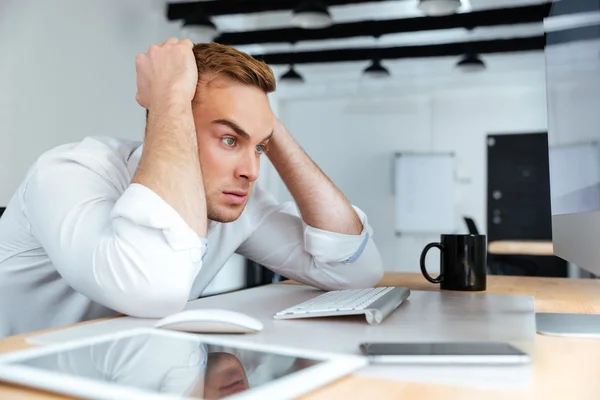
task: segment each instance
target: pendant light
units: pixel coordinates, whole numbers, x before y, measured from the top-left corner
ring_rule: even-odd
[[[473,48],[468,40],[464,45],[464,49],[465,53],[461,59],[456,63],[456,68],[464,72],[477,72],[485,70],[486,66],[484,62]],[[472,37],[475,26],[470,25],[465,27],[471,37]]]
[[[390,77],[391,75],[388,69],[381,64],[381,53],[379,39],[380,41],[380,33],[373,34],[375,42],[372,52],[372,61],[370,65],[363,70],[363,76],[370,79],[381,79]]]
[[[281,75],[280,79],[279,79],[281,83],[287,86],[294,85],[300,85],[304,83],[304,78],[294,69],[294,65],[292,61],[289,68],[285,73]],[[290,42],[290,53],[295,55],[295,48],[296,42]]]
[[[327,27],[331,25],[333,21],[326,5],[326,4],[321,1],[303,1],[297,8],[293,10],[292,25],[305,29],[319,29]]]
[[[368,67],[363,70],[363,76],[374,79],[378,79],[387,78],[391,76],[391,75],[388,69],[382,65],[380,59],[373,59],[371,63]]]
[[[437,16],[450,15],[456,13],[460,8],[462,4],[460,0],[420,0],[418,5],[418,9],[422,11],[425,15],[430,16]]]
[[[286,72],[280,76],[280,82],[286,85],[299,85],[304,83],[304,80],[302,76],[295,70],[293,65],[290,65],[290,67],[287,72]]]
[[[477,72],[485,70],[486,66],[483,60],[476,54],[472,53],[469,53],[462,57],[456,65],[457,68],[465,72]]]

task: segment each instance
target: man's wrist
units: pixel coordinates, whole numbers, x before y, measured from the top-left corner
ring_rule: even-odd
[[[166,129],[172,133],[180,133],[184,135],[194,142],[196,146],[196,132],[193,118],[191,102],[183,102],[179,100],[171,100],[166,98],[161,101],[155,103],[148,109],[147,130],[147,134],[151,131],[161,132],[165,131],[165,127],[170,127]]]
[[[172,95],[168,95],[159,99],[151,104],[148,110],[150,114],[154,114],[159,115],[165,114],[178,116],[179,115],[188,113],[191,115],[192,106],[190,101],[185,100],[183,96]]]
[[[269,142],[267,155],[271,160],[271,157],[276,157],[280,154],[284,153],[284,149],[285,150],[289,149],[290,143],[294,141],[290,134],[284,126],[276,118],[274,129],[274,133],[272,137]]]

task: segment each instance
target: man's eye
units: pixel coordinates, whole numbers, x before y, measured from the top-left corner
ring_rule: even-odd
[[[257,145],[255,148],[257,153],[262,154],[264,150],[264,145]]]
[[[226,146],[231,147],[235,145],[235,139],[231,137],[226,137],[222,139],[222,141]]]

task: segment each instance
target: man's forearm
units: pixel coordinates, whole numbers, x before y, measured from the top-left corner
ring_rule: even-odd
[[[348,200],[334,184],[309,157],[281,124],[276,122],[275,133],[268,145],[267,155],[280,175],[297,204],[304,221],[312,227],[328,231],[346,234],[359,234],[362,230],[362,225],[358,216]]]
[[[198,156],[197,143],[191,104],[173,104],[154,108],[149,112],[147,124],[146,138],[142,155],[139,166],[133,178],[132,183],[139,183],[151,189],[174,208],[194,231],[202,237],[206,237],[207,221],[206,202],[201,170]]]

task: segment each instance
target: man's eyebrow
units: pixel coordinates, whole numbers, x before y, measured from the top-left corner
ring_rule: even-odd
[[[212,121],[213,124],[217,124],[224,125],[230,128],[231,129],[238,135],[246,140],[250,140],[250,135],[244,130],[235,123],[229,120],[225,119],[220,119]]]
[[[274,131],[271,131],[271,133],[261,141],[261,143],[270,140],[274,133]]]
[[[224,125],[228,127],[233,130],[236,134],[248,141],[250,140],[250,135],[244,130],[235,123],[232,121],[225,119],[220,119],[212,121],[213,124],[219,124]],[[268,136],[261,141],[261,142],[265,142],[269,140],[273,135],[274,131],[272,131]]]

